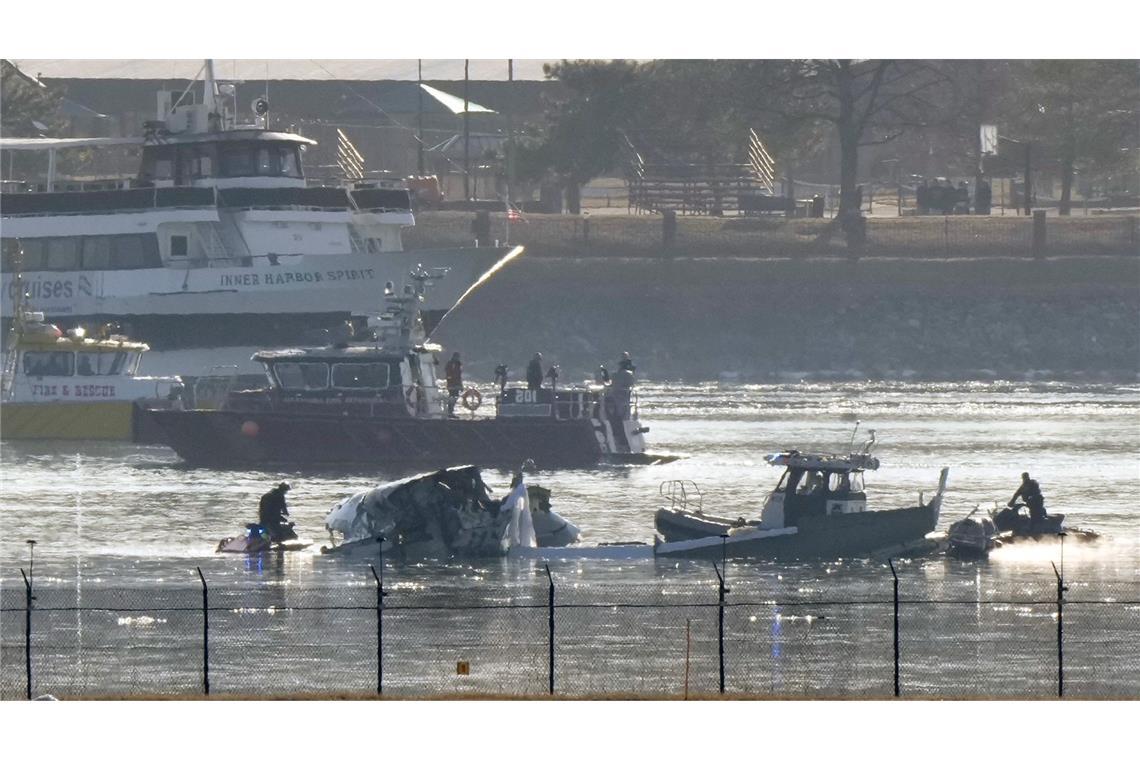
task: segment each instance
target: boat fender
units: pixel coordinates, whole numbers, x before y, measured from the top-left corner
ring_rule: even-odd
[[[462,403],[465,408],[472,412],[476,410],[480,407],[482,400],[481,393],[475,388],[467,388],[462,395]]]

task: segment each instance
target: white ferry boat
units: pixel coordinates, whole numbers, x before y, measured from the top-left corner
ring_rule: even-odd
[[[415,223],[406,186],[394,180],[311,186],[302,171],[302,152],[315,142],[296,133],[267,129],[267,102],[254,102],[255,124],[239,124],[234,99],[218,85],[209,60],[203,66],[201,98],[194,96],[195,82],[182,93],[159,92],[157,121],[147,123],[146,135],[138,139],[1,139],[0,149],[48,151],[50,158],[47,186],[40,192],[5,192],[0,198],[3,253],[3,317],[7,328],[16,298],[13,262],[21,255],[25,293],[46,317],[63,328],[118,321],[130,335],[153,346],[149,366],[166,373],[193,373],[210,364],[235,364],[240,372],[260,372],[248,359],[256,348],[295,344],[305,333],[342,327],[347,320],[362,324],[389,282],[399,289],[416,266],[448,272],[427,296],[423,315],[430,330],[465,294],[523,251],[492,246],[404,252],[400,232]],[[54,151],[97,144],[140,143],[142,161],[136,178],[91,184],[105,189],[56,191],[54,176]]]

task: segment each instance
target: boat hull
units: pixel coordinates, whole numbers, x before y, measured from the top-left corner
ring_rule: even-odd
[[[795,528],[763,530],[748,529],[731,532],[727,539],[711,536],[684,541],[659,542],[655,548],[655,556],[717,560],[722,557],[791,560],[828,559],[877,555],[894,547],[906,546],[918,541],[934,529],[938,514],[937,506],[929,506],[822,516],[802,517]]]
[[[137,401],[120,401],[36,403],[8,402],[0,405],[0,439],[11,441],[24,440],[104,440],[143,443],[159,443],[164,440],[162,434],[150,418],[146,410]]]
[[[512,418],[472,420],[350,417],[288,413],[192,410],[188,411],[153,411],[149,415],[161,430],[168,445],[190,464],[212,466],[266,466],[278,464],[303,464],[327,466],[408,466],[448,467],[458,463],[515,468],[528,458],[539,468],[593,466],[604,459],[590,419],[565,420]]]
[[[654,525],[658,533],[668,542],[683,541],[726,534],[732,529],[744,527],[748,524],[744,519],[733,519],[718,517],[677,509],[660,509],[655,515]]]

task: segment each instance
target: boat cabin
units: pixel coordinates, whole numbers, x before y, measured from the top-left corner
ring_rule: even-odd
[[[418,345],[404,353],[373,345],[338,345],[320,348],[299,348],[256,352],[252,358],[264,366],[269,388],[232,391],[225,404],[225,409],[345,414],[360,416],[400,416],[437,417],[443,415],[442,398],[436,387],[434,355],[439,348],[432,345]]]
[[[178,377],[144,377],[137,374],[143,353],[150,349],[148,345],[105,332],[90,338],[82,327],[64,332],[54,325],[43,322],[43,314],[36,312],[25,312],[23,321],[15,328],[16,336],[8,350],[4,370],[3,401],[8,402],[66,402],[112,400],[173,399],[181,393],[181,383]]]
[[[804,517],[821,517],[862,512],[866,511],[866,496],[864,492],[863,471],[878,469],[879,461],[865,453],[842,455],[803,453],[794,450],[766,456],[770,465],[785,467],[785,471],[763,507],[761,518],[762,528],[777,528],[796,527]]]

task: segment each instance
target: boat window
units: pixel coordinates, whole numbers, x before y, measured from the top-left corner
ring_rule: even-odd
[[[276,164],[273,153],[268,146],[263,146],[257,150],[257,174],[262,175],[272,175],[276,174]]]
[[[822,492],[825,484],[825,479],[823,473],[819,471],[807,471],[806,475],[796,489],[796,495],[813,495]]]
[[[172,158],[159,158],[154,161],[153,179],[158,180],[169,180],[174,178],[174,169],[175,163]]]
[[[296,146],[286,145],[282,145],[280,155],[280,174],[289,177],[301,177],[302,175]]]
[[[40,377],[47,376],[70,376],[74,374],[75,357],[73,352],[51,351],[39,351],[35,352],[29,351],[24,354],[23,363],[25,375]]]
[[[286,390],[322,390],[328,387],[329,366],[322,362],[278,362],[274,368],[279,386]]]
[[[863,472],[852,472],[850,476],[850,491],[853,493],[862,493],[864,490]]]
[[[222,149],[220,155],[221,175],[227,177],[234,177],[249,176],[254,175],[251,150],[244,143],[233,146],[228,146]]]
[[[88,270],[96,270],[109,269],[111,265],[111,236],[84,236],[82,246],[82,268]]]
[[[850,473],[844,472],[833,472],[829,478],[828,489],[831,493],[838,494],[846,494],[851,492],[851,486]]]
[[[46,238],[33,238],[22,240],[23,256],[23,271],[36,271],[45,269],[46,259]]]
[[[153,234],[137,234],[133,235],[113,235],[111,261],[111,269],[135,269],[161,266],[157,248],[157,236]]]
[[[5,272],[13,272],[17,267],[17,260],[20,249],[20,243],[18,239],[14,238],[2,238],[2,245],[3,257],[1,266]]]
[[[389,366],[385,363],[342,363],[333,365],[332,378],[334,387],[349,389],[381,389],[389,387]]]
[[[776,488],[775,487],[775,492],[784,493],[786,489],[789,479],[790,470],[785,470]]]
[[[46,260],[48,270],[63,271],[75,270],[79,268],[80,255],[80,237],[55,237],[47,239],[47,253]]]
[[[125,352],[100,352],[95,354],[87,353],[79,353],[77,360],[77,374],[83,376],[90,376],[94,375],[103,376],[117,375],[121,373],[129,353]]]
[[[106,372],[102,372],[101,374],[112,375],[117,375],[122,373],[124,366],[129,355],[127,352],[115,352],[110,362]]]
[[[188,253],[188,237],[185,235],[171,235],[170,240],[170,255],[173,257],[186,257]]]

